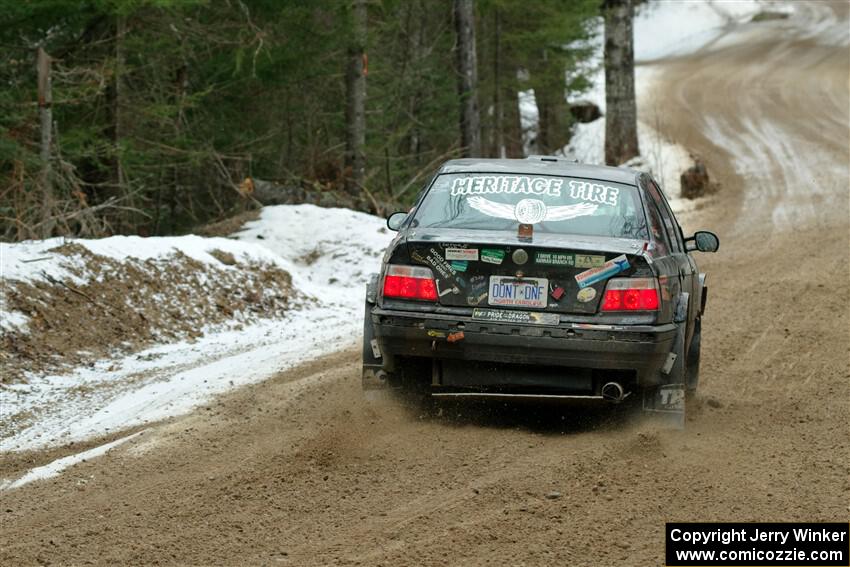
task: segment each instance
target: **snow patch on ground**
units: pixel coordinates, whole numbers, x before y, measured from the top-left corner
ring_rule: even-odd
[[[46,465],[34,468],[30,470],[25,474],[14,481],[4,481],[0,482],[0,491],[18,488],[34,481],[48,479],[59,475],[60,473],[74,465],[102,455],[114,448],[127,442],[143,433],[142,431],[130,435],[85,451],[52,461]]]
[[[89,438],[184,413],[224,391],[263,379],[309,359],[354,345],[361,331],[365,284],[370,274],[378,271],[382,252],[393,237],[381,218],[345,209],[326,209],[308,205],[284,205],[264,208],[259,219],[246,225],[233,239],[191,236],[166,238],[113,237],[99,241],[74,240],[94,252],[115,258],[150,257],[173,252],[175,248],[203,262],[221,264],[207,252],[216,248],[240,257],[261,260],[288,270],[297,291],[315,299],[289,310],[283,318],[246,325],[245,329],[212,332],[196,340],[156,346],[123,358],[102,360],[64,375],[31,376],[27,383],[0,386],[0,452],[39,449]],[[67,266],[45,252],[61,241],[3,244],[3,282],[11,275],[19,279],[31,277],[34,270],[20,260],[47,256],[40,267],[58,276],[85,274],[85,266]]]
[[[699,1],[662,0],[648,2],[639,6],[634,19],[635,61],[643,62],[683,55],[708,48],[729,30],[731,26],[749,21],[753,16],[763,10],[792,12],[794,8],[792,4],[751,0],[709,0]]]
[[[161,237],[115,236],[96,240],[55,238],[11,244],[0,242],[0,332],[7,331],[27,332],[28,315],[9,309],[6,296],[10,282],[45,283],[51,279],[66,282],[72,285],[83,285],[90,281],[103,281],[103,276],[95,276],[84,256],[63,254],[54,250],[64,244],[73,243],[81,246],[93,254],[121,262],[133,260],[136,266],[145,269],[141,262],[152,261],[167,263],[177,252],[217,270],[236,272],[241,269],[238,265],[228,266],[215,257],[210,252],[218,251],[233,255],[234,260],[243,264],[266,265],[276,266],[292,274],[294,286],[298,287],[298,273],[290,262],[274,253],[265,247],[248,244],[225,238],[208,238],[192,235],[177,237]],[[204,274],[199,274],[203,281]]]
[[[275,264],[287,271],[290,266],[283,259],[263,247],[248,245],[226,238],[208,238],[192,235],[178,237],[157,237],[115,236],[96,240],[56,238],[18,243],[0,243],[0,276],[5,280],[30,281],[42,280],[45,273],[57,279],[67,279],[80,284],[86,282],[86,265],[78,259],[50,252],[55,248],[70,242],[81,245],[93,253],[120,261],[129,258],[144,260],[163,258],[179,252],[202,263],[221,267],[221,262],[209,253],[216,249],[233,255],[236,259]]]
[[[539,124],[539,110],[537,106],[534,88],[518,92],[518,104],[522,141],[523,152],[526,156],[535,153],[537,132]]]

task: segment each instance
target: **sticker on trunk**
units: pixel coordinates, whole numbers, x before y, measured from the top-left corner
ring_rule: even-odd
[[[501,265],[504,259],[506,254],[504,250],[494,249],[482,249],[480,255],[480,260],[483,262],[497,265]]]
[[[526,278],[522,279],[512,276],[490,276],[488,305],[501,306],[516,306],[538,308],[546,308],[548,299],[548,280],[544,278]]]
[[[488,286],[487,277],[480,275],[475,275],[470,280],[470,293],[467,297],[467,303],[472,306],[478,305],[487,298],[488,292]]]
[[[587,288],[580,289],[577,294],[577,300],[582,303],[586,303],[591,301],[596,298],[597,293],[596,289],[591,287],[585,287]]]
[[[468,268],[468,261],[449,261],[452,268],[459,272],[466,272]]]
[[[606,262],[600,267],[587,270],[576,275],[575,279],[578,284],[579,288],[585,288],[593,284],[606,279],[623,271],[629,268],[629,263],[625,255],[621,255]]]
[[[464,248],[445,248],[445,260],[473,261],[477,261],[479,257],[478,253],[478,249]]]
[[[586,268],[593,268],[602,267],[605,263],[605,257],[601,255],[591,255],[575,254],[575,267]]]
[[[535,255],[535,263],[538,264],[550,265],[569,266],[575,266],[575,256],[570,253],[538,252]]]
[[[542,325],[558,325],[560,321],[560,316],[555,313],[544,313],[520,311],[515,311],[478,308],[473,310],[473,319],[507,323],[531,324]]]
[[[416,249],[410,254],[415,262],[432,267],[435,272],[438,295],[441,297],[449,293],[460,294],[460,287],[466,286],[463,278],[458,275],[458,271],[435,250],[433,248],[429,248],[426,256]]]

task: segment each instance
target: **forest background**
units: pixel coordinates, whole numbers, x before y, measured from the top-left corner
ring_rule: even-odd
[[[526,153],[556,153],[567,143],[574,116],[567,103],[588,88],[590,45],[603,10],[600,0],[237,0],[0,0],[0,239],[19,240],[60,235],[95,237],[116,234],[165,235],[186,233],[258,206],[278,202],[311,202],[328,206],[345,206],[380,214],[408,205],[439,163],[456,156],[521,157]],[[533,90],[538,119],[530,141],[520,117],[520,96]],[[474,105],[479,124],[468,123]]]

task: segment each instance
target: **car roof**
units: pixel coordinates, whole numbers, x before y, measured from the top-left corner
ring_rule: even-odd
[[[510,173],[556,175],[607,181],[631,185],[637,185],[637,179],[641,172],[628,168],[586,164],[575,162],[562,157],[550,156],[530,156],[524,159],[501,159],[467,158],[450,160],[444,163],[438,173]]]

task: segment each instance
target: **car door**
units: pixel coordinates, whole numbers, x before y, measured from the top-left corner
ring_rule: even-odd
[[[648,229],[653,243],[652,260],[657,267],[662,299],[664,312],[662,314],[663,320],[667,321],[675,316],[675,303],[682,292],[679,274],[678,260],[673,256],[673,248],[663,222],[661,211],[656,201],[651,198],[646,188],[646,181],[641,179],[640,183],[643,188],[643,199],[647,215]]]
[[[686,250],[682,231],[662,191],[652,178],[647,178],[647,191],[652,201],[656,203],[661,214],[663,224],[671,246],[671,255],[675,262],[679,276],[682,292],[688,294],[687,314],[684,319],[687,321],[686,340],[685,344],[689,346],[693,331],[693,323],[699,310],[700,298],[698,287],[698,279],[696,275],[696,265],[693,259]]]

